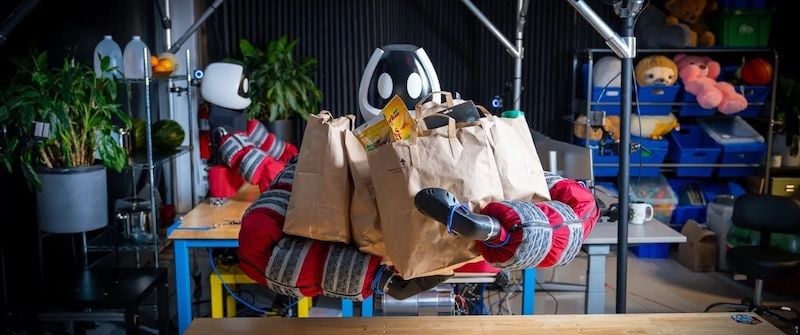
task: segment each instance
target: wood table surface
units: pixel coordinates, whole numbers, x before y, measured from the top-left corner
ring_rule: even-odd
[[[170,239],[238,239],[240,228],[239,222],[242,218],[243,214],[250,205],[259,195],[259,191],[257,186],[245,183],[239,190],[236,195],[228,199],[220,205],[213,205],[206,199],[186,214],[181,217],[182,223],[167,237]]]
[[[730,316],[735,313],[666,313],[662,314],[619,314],[508,316],[449,316],[403,317],[341,318],[261,318],[195,319],[187,330],[186,335],[247,334],[278,334],[282,335],[303,334],[323,335],[328,334],[365,334],[420,335],[525,334],[691,334],[745,334],[776,335],[784,333],[760,317],[750,314],[763,322],[755,325],[735,322]]]

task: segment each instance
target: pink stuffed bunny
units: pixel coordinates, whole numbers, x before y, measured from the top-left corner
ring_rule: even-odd
[[[733,86],[726,82],[717,82],[716,79],[719,75],[721,71],[720,64],[708,57],[702,56],[694,56],[682,54],[677,54],[673,60],[677,64],[679,71],[679,75],[684,85],[685,90],[690,93],[695,95],[700,106],[707,109],[716,108],[723,114],[734,114],[746,109],[748,102],[744,96],[736,92]]]

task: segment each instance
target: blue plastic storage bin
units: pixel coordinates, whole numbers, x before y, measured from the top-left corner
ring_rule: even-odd
[[[762,9],[766,8],[766,0],[719,0],[719,6],[724,9],[732,10],[741,9]]]
[[[744,110],[736,114],[736,115],[747,118],[758,117],[765,106],[764,104],[768,99],[771,90],[771,86],[757,86],[741,85],[739,86],[735,86],[735,90],[746,98],[748,102],[748,107]]]
[[[671,112],[678,93],[681,89],[678,85],[666,86],[641,86],[637,84],[635,91],[634,101],[642,103],[664,103],[664,105],[645,105],[633,106],[632,111],[642,115],[667,115]],[[592,110],[599,111],[605,111],[606,115],[620,115],[621,109],[621,87],[592,86],[591,101],[590,101]],[[585,89],[588,82],[588,63],[582,66],[583,72],[583,84],[580,95],[585,97]]]
[[[722,151],[718,162],[722,164],[756,164],[763,163],[766,152],[766,144],[763,137],[745,121],[740,116],[733,116],[702,119],[698,120],[699,125],[704,129],[706,133],[714,139],[718,144],[722,145]],[[718,169],[718,176],[723,177],[739,177],[752,175],[754,171],[755,167],[723,167]]]
[[[679,231],[688,220],[692,219],[699,223],[706,223],[706,205],[694,205],[688,202],[684,197],[684,189],[690,184],[695,183],[702,193],[707,203],[712,202],[719,194],[728,194],[737,197],[746,193],[743,187],[734,182],[729,182],[707,181],[695,179],[687,179],[682,178],[678,179],[670,179],[669,184],[675,192],[679,200],[670,220],[670,226]]]
[[[681,89],[678,85],[666,86],[639,86],[637,83],[636,92],[636,100],[644,105],[634,106],[633,112],[638,112],[639,115],[667,115],[671,113],[678,93]],[[664,105],[646,105],[646,103],[664,103]]]
[[[662,243],[656,243],[652,244],[644,244],[630,247],[629,250],[637,256],[637,257],[642,258],[661,259],[669,257],[670,249],[670,245]]]
[[[716,108],[706,109],[697,104],[697,100],[695,95],[688,92],[684,90],[682,84],[680,87],[679,101],[687,104],[685,105],[681,105],[678,111],[678,115],[685,117],[691,116],[696,117],[713,116],[716,112]]]
[[[631,143],[640,143],[643,149],[636,152],[632,152],[630,156],[631,167],[630,172],[631,177],[654,177],[659,175],[661,170],[659,166],[653,167],[641,167],[640,164],[662,164],[666,157],[668,151],[669,143],[665,140],[653,140],[631,136]],[[593,168],[595,177],[614,177],[618,175],[619,169],[619,156],[614,153],[610,148],[606,148],[604,152],[600,153],[598,141],[589,141],[588,147],[592,150]],[[583,139],[576,139],[575,143],[582,146],[586,146],[587,141]],[[599,164],[614,164],[614,166],[596,166]]]
[[[675,163],[716,164],[722,149],[720,145],[713,140],[701,127],[694,125],[683,125],[680,130],[673,131],[666,136],[669,142],[668,161]],[[714,167],[678,167],[675,171],[677,177],[708,177],[712,175]]]

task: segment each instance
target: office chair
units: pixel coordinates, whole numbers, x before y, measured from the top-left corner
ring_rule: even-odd
[[[800,334],[800,313],[792,308],[783,306],[762,306],[762,295],[764,280],[780,278],[795,275],[800,269],[800,254],[795,254],[770,246],[770,233],[800,234],[800,200],[787,197],[748,194],[736,198],[732,219],[735,226],[747,229],[758,230],[761,238],[759,245],[735,247],[727,251],[727,264],[732,272],[739,273],[755,278],[755,287],[752,299],[744,298],[740,304],[724,303],[716,303],[706,307],[706,312],[715,308],[723,308],[741,311],[749,311],[762,315],[770,316],[792,325],[795,334]],[[794,313],[794,318],[790,319],[774,312],[779,311]]]

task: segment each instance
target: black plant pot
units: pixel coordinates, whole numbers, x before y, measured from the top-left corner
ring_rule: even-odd
[[[267,127],[269,132],[273,133],[276,137],[282,140],[287,143],[296,144],[295,129],[295,125],[294,120],[288,119],[290,120],[276,120],[268,123]]]

